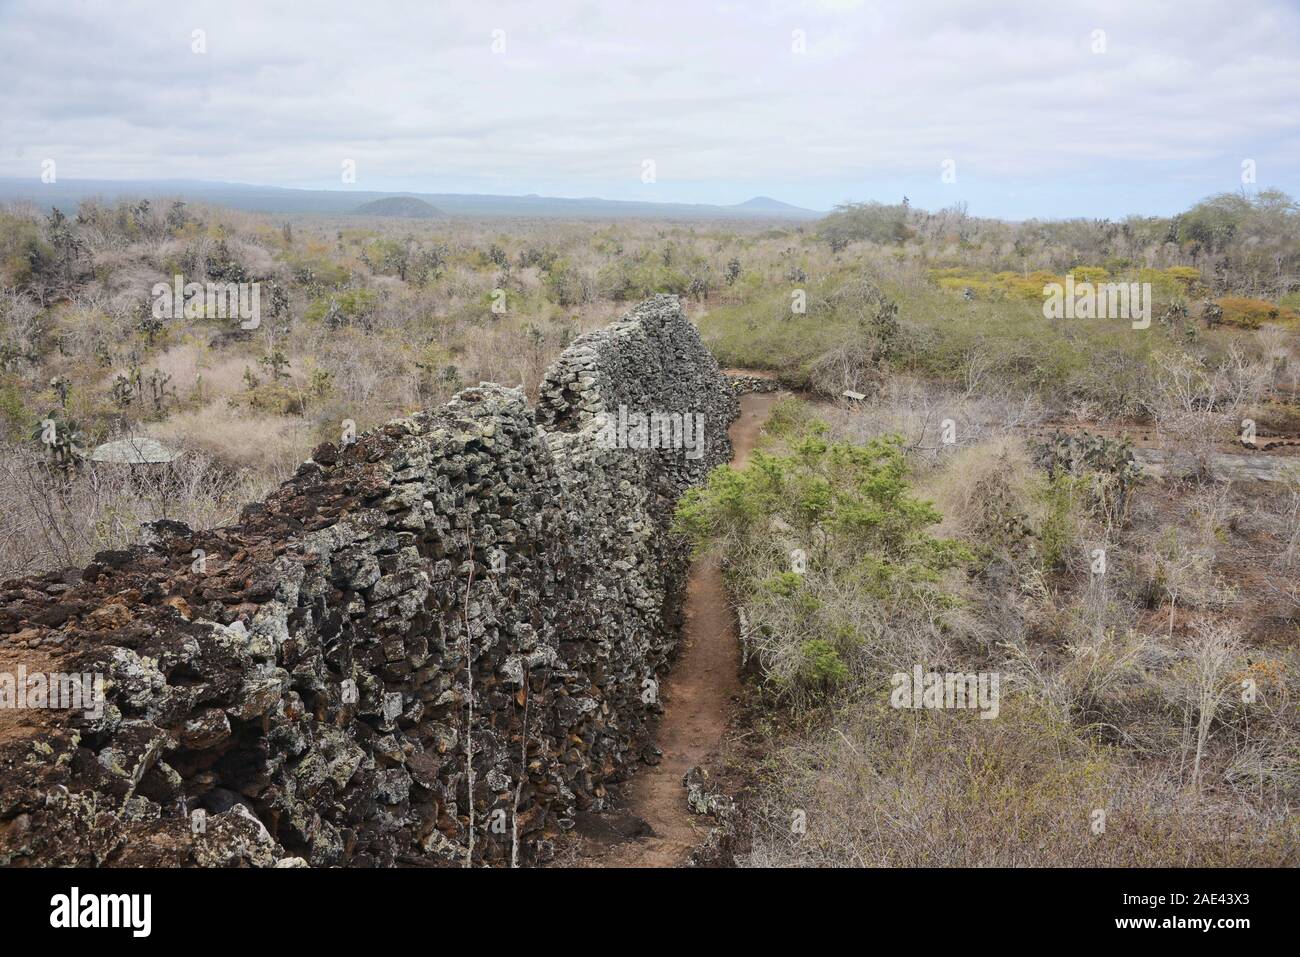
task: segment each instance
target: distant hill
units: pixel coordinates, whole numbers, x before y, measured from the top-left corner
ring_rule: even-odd
[[[48,210],[56,205],[70,212],[82,198],[98,197],[111,202],[122,198],[179,199],[256,212],[349,215],[375,203],[421,203],[446,216],[481,217],[592,219],[640,218],[679,220],[710,220],[723,219],[807,221],[821,218],[825,213],[793,206],[767,197],[756,197],[741,204],[720,205],[608,200],[594,197],[565,198],[525,195],[394,193],[348,189],[315,190],[190,180],[60,180],[47,185],[34,178],[0,178],[0,202],[22,200]],[[373,212],[369,215],[401,215]]]
[[[811,211],[765,196],[756,196],[742,203],[737,204],[732,208],[760,213],[787,214],[793,216],[807,215]]]
[[[364,203],[353,210],[355,214],[387,217],[420,219],[441,217],[445,215],[440,209],[425,201],[413,196],[393,196]]]

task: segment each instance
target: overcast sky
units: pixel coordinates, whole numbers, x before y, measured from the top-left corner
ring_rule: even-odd
[[[932,209],[965,199],[974,213],[1012,217],[1173,212],[1208,194],[1242,187],[1242,161],[1254,160],[1258,187],[1276,186],[1300,196],[1300,11],[1295,0],[1159,0],[935,2],[641,0],[539,0],[517,3],[354,0],[289,3],[0,0],[0,176],[40,177],[42,159],[55,159],[59,180],[184,178],[331,188],[510,193],[729,203],[762,194],[821,210],[848,199],[911,200]],[[356,184],[342,183],[343,161],[355,162]],[[655,183],[643,183],[644,160],[654,160]]]

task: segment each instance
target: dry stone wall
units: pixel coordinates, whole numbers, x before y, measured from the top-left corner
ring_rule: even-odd
[[[0,864],[382,866],[463,862],[472,842],[475,863],[545,860],[579,812],[600,809],[643,756],[657,709],[656,682],[671,657],[678,633],[687,555],[666,531],[679,494],[731,457],[726,427],[738,412],[734,394],[674,297],[654,297],[610,327],[577,339],[550,369],[535,411],[519,392],[488,384],[463,391],[445,407],[391,423],[345,447],[321,446],[290,481],[233,526],[203,533],[160,522],[149,545],[101,555],[87,568],[0,585],[0,671],[103,673],[106,699],[101,716],[66,710],[0,710]],[[698,451],[620,447],[606,438],[620,405],[635,413],[702,414],[705,430]]]
[[[771,393],[783,391],[787,388],[779,379],[762,376],[732,373],[726,376],[737,395],[756,393]]]

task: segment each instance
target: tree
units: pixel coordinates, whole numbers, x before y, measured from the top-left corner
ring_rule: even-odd
[[[901,244],[914,235],[907,223],[911,211],[909,206],[900,205],[887,205],[876,202],[842,204],[819,223],[819,236],[831,243],[833,251],[839,251],[850,241],[868,241],[880,244]]]

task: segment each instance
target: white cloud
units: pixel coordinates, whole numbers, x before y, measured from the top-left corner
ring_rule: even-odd
[[[811,3],[589,2],[412,4],[319,0],[292,13],[265,3],[88,2],[65,6],[17,0],[0,5],[0,176],[38,176],[40,158],[54,157],[64,178],[201,178],[297,185],[338,185],[342,158],[358,161],[358,188],[471,189],[644,197],[640,160],[656,159],[659,198],[733,200],[781,186],[794,201],[827,203],[867,183],[936,183],[941,160],[955,159],[961,183],[1050,185],[1100,173],[1132,191],[1163,164],[1203,182],[1222,174],[1226,190],[1241,155],[1259,161],[1262,183],[1300,183],[1293,145],[1300,127],[1300,15],[1283,0],[1246,4],[1029,2],[880,4],[834,0]],[[206,30],[207,53],[190,52],[194,29]],[[1106,31],[1106,53],[1089,50],[1095,29]],[[505,30],[506,52],[492,53],[492,30]],[[793,30],[806,35],[807,53],[792,52]]]

